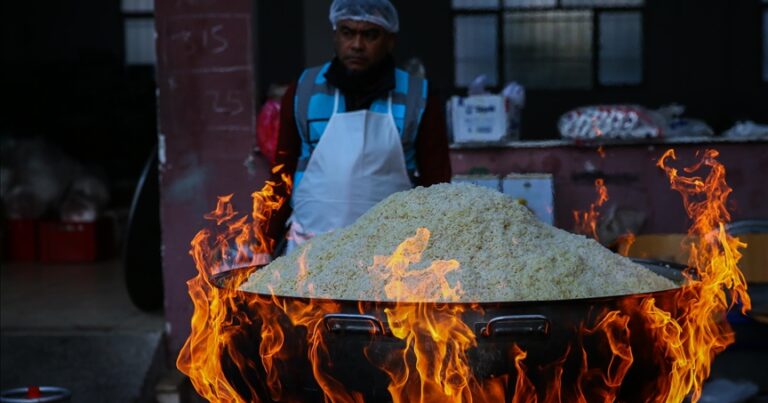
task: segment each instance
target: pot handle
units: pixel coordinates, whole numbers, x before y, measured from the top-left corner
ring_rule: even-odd
[[[375,317],[370,315],[352,314],[326,314],[323,318],[327,330],[333,333],[340,334],[356,334],[385,335],[385,328],[381,321]]]
[[[536,337],[548,337],[550,329],[550,322],[547,317],[540,315],[510,315],[494,317],[487,323],[480,323],[475,326],[480,329],[480,336],[487,337],[531,336]]]

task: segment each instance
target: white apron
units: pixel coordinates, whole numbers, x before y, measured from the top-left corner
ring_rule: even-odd
[[[289,233],[288,252],[311,237],[349,225],[376,204],[395,192],[407,190],[412,187],[407,171],[400,136],[393,118],[391,93],[388,99],[388,110],[386,114],[365,110],[343,113],[338,112],[339,90],[335,92],[333,113],[324,132],[311,156],[307,167],[293,196],[293,211]]]

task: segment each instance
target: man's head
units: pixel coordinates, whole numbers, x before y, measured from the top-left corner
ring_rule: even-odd
[[[330,12],[330,20],[334,28],[334,42],[336,55],[350,73],[364,73],[380,63],[393,51],[395,44],[395,34],[399,29],[399,23],[396,10],[388,0],[334,0]]]

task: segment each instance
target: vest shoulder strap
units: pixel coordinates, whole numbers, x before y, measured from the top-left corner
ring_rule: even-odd
[[[328,92],[328,86],[324,75],[331,63],[327,63],[323,65],[310,68],[304,71],[298,81],[294,103],[294,114],[298,131],[302,139],[305,143],[309,143],[308,119],[309,103],[312,96],[319,91],[324,92]]]
[[[402,70],[397,69],[397,77],[401,76],[408,81],[408,88],[406,96],[406,114],[404,120],[404,124],[402,136],[402,140],[404,144],[410,144],[415,142],[422,116],[426,106],[428,91],[428,83],[426,79],[413,75],[411,75]]]
[[[395,69],[396,83],[395,93],[402,89],[404,93],[397,93],[395,98],[404,99],[405,113],[401,135],[403,144],[413,144],[416,139],[420,121],[426,105],[428,88],[427,80],[417,76],[411,75],[400,69]],[[310,144],[309,123],[309,115],[310,102],[313,96],[319,94],[333,95],[336,89],[328,84],[324,76],[331,63],[326,64],[305,70],[298,81],[294,103],[294,114],[299,134],[305,144]]]

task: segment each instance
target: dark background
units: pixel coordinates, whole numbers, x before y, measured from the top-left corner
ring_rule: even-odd
[[[589,90],[536,91],[528,90],[522,130],[523,139],[557,138],[556,121],[564,112],[579,106],[598,103],[635,103],[654,108],[675,102],[686,106],[686,116],[703,119],[719,134],[739,120],[765,121],[768,117],[768,84],[762,80],[762,12],[766,6],[758,0],[646,0],[644,15],[643,43],[644,49],[643,83],[639,86],[621,87],[599,87]],[[401,30],[396,51],[398,63],[415,56],[423,60],[431,82],[445,96],[463,93],[463,89],[453,88],[453,14],[450,1],[420,1],[392,0],[400,14]],[[301,25],[291,23],[292,17],[299,21],[308,17],[302,14],[303,1],[290,0],[277,2],[260,2],[258,20],[261,24],[258,28],[261,60],[257,60],[261,87],[266,90],[268,83],[293,81],[302,70],[305,62],[315,64],[317,60],[305,61],[305,38]],[[323,24],[327,24],[327,15],[315,15]],[[289,60],[286,64],[275,63],[274,60]]]
[[[24,138],[41,137],[107,178],[112,192],[112,204],[123,205],[129,203],[142,167],[157,139],[154,70],[151,66],[124,66],[123,18],[118,1],[78,0],[43,4],[31,2],[2,2],[2,9],[2,82],[4,105],[0,114],[0,135]]]
[[[0,137],[43,138],[107,177],[114,209],[128,206],[144,164],[158,140],[156,88],[171,88],[170,78],[177,78],[186,92],[160,94],[168,156],[160,163],[163,210],[163,273],[165,277],[165,321],[170,324],[170,351],[176,351],[187,336],[192,307],[185,282],[195,274],[188,252],[193,234],[202,226],[202,215],[214,207],[215,196],[238,191],[236,206],[248,206],[250,191],[263,183],[263,177],[248,176],[242,162],[254,142],[255,132],[211,130],[187,118],[198,110],[212,115],[205,90],[242,90],[251,105],[251,83],[236,74],[185,74],[169,69],[160,70],[168,79],[155,82],[156,72],[152,66],[127,66],[124,59],[124,16],[118,0],[75,0],[42,4],[31,2],[2,2],[2,72],[3,106],[0,110]],[[643,83],[639,86],[560,91],[528,91],[521,136],[527,140],[557,138],[556,122],[561,114],[577,106],[597,103],[632,102],[654,108],[674,101],[687,106],[687,116],[705,120],[719,133],[743,118],[768,123],[768,91],[762,77],[762,14],[767,4],[758,0],[646,0],[644,15]],[[219,23],[215,13],[230,12],[253,13],[253,41],[233,38],[233,50],[254,49],[252,86],[256,105],[262,104],[269,84],[294,81],[306,66],[319,64],[332,55],[331,34],[327,17],[329,0],[263,0],[252,4],[247,0],[161,0],[166,15],[159,11],[161,41],[166,40],[170,18],[201,13],[211,13],[204,23]],[[416,56],[423,60],[432,83],[445,96],[464,93],[453,86],[453,13],[450,0],[393,0],[400,13],[402,29],[396,54],[399,63]],[[459,151],[510,172],[558,172],[571,185],[573,173],[586,169],[569,151],[533,153],[524,148]],[[741,156],[759,154],[764,143],[733,145],[755,154],[734,152],[729,159],[746,163],[733,170],[747,192],[749,206],[764,206],[764,193],[752,173],[765,171],[765,159]],[[584,182],[562,193],[577,208],[585,208],[594,197],[593,184]],[[635,160],[616,158],[615,175],[644,166]],[[632,154],[649,162],[659,151],[644,145],[641,152]],[[197,60],[176,60],[182,68],[211,60],[201,55]],[[640,183],[647,199],[654,199],[653,187]],[[585,159],[596,158],[592,150],[577,150]],[[159,230],[142,233],[158,235]],[[261,164],[262,176],[268,170]],[[243,113],[249,120],[254,113]]]
[[[4,136],[42,136],[82,162],[98,168],[108,177],[113,193],[113,203],[127,203],[143,164],[157,140],[154,67],[124,65],[123,17],[118,0],[78,0],[40,4],[29,2],[2,2],[2,83],[4,103],[0,117],[0,133]],[[556,138],[556,118],[569,109],[586,104],[628,102],[654,107],[674,102],[687,106],[687,116],[705,120],[719,133],[733,125],[734,121],[748,119],[764,122],[768,116],[768,89],[761,77],[762,49],[762,13],[765,5],[758,0],[647,0],[644,16],[643,84],[635,87],[597,87],[591,90],[528,91],[521,136],[525,139]],[[269,84],[294,81],[306,65],[319,63],[331,51],[326,1],[310,0],[258,1],[255,8],[255,37],[256,105],[262,104]],[[399,63],[417,55],[423,60],[434,87],[445,96],[463,93],[463,89],[453,88],[453,17],[450,1],[417,1],[393,0],[400,13],[402,28],[397,49]],[[326,48],[316,49],[321,42]]]

